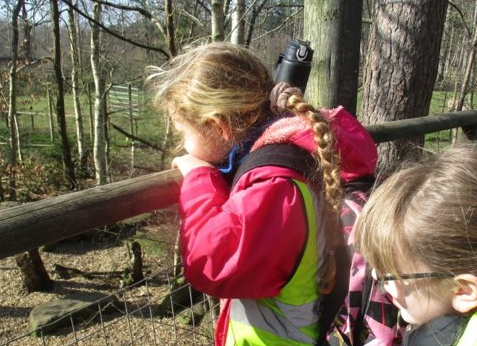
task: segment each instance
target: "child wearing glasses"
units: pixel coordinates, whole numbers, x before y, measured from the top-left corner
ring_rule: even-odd
[[[400,311],[402,317],[409,325],[403,341],[404,346],[450,345],[455,346],[477,345],[477,147],[470,145],[463,145],[449,149],[441,155],[429,157],[394,174],[373,192],[357,222],[355,237],[357,249],[370,262],[375,277]]]

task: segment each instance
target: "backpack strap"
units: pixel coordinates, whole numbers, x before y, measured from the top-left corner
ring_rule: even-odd
[[[319,338],[316,345],[328,345],[326,338],[329,329],[342,306],[349,290],[349,274],[351,266],[351,258],[350,260],[347,245],[335,247],[336,274],[334,288],[329,294],[325,295],[322,301],[322,313],[320,321],[320,331]]]
[[[311,175],[317,168],[317,162],[309,152],[299,146],[286,144],[271,144],[259,148],[248,154],[237,170],[233,178],[232,188],[243,174],[257,167],[266,166],[276,166],[288,168],[296,171],[302,174],[306,177]],[[326,334],[343,303],[348,292],[349,282],[349,274],[351,263],[346,244],[335,249],[336,269],[335,285],[333,290],[327,295],[323,297],[320,309],[321,312],[319,341],[315,344],[320,345],[325,344],[326,340]]]
[[[310,153],[299,146],[287,144],[270,144],[259,148],[248,154],[235,172],[231,186],[234,186],[242,175],[255,168],[265,166],[277,166],[292,169],[303,174],[305,176],[309,176],[316,168],[316,161]]]

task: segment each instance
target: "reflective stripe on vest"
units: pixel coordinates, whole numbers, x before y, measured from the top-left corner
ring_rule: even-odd
[[[456,346],[477,346],[477,313],[474,313],[467,324],[466,328],[464,332],[460,338]]]
[[[323,237],[323,217],[317,218],[317,215],[323,216],[323,200],[317,201],[316,196],[305,183],[294,180],[290,181],[299,188],[306,214],[307,222],[307,238],[303,253],[291,278],[276,297],[256,300],[248,299],[232,299],[231,306],[231,311],[226,343],[227,346],[238,345],[266,346],[270,345],[279,346],[293,346],[314,345],[318,337],[319,330],[318,317],[318,311],[319,286],[317,278],[318,268],[323,267],[323,257],[318,255],[325,252],[325,241]]]

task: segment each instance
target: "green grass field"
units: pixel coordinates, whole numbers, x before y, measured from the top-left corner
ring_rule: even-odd
[[[61,148],[56,115],[53,115],[53,142],[51,141],[49,108],[46,98],[33,99],[18,97],[18,122],[25,168],[28,169],[41,166],[49,167],[50,171],[44,173],[46,175],[61,171]],[[108,129],[110,136],[109,158],[110,156],[109,168],[113,182],[129,177],[131,170],[131,139],[114,129],[113,124],[119,127],[128,133],[131,133],[131,126],[128,112],[110,114],[110,125]],[[134,117],[134,135],[160,147],[164,139],[164,123],[158,115],[152,111],[148,105],[144,105],[141,109],[140,114]],[[164,167],[169,167],[170,159],[166,156],[164,166],[161,166],[162,152],[135,142],[134,174],[144,174],[160,170]],[[73,158],[78,165],[79,161],[77,151],[77,138],[72,96],[66,95],[65,102],[68,137]],[[0,167],[0,174],[4,175],[7,168],[6,163],[9,156],[9,146],[7,145],[9,136],[5,114],[0,119],[0,163],[4,162]],[[84,127],[84,132],[89,152],[92,153],[93,147],[90,118],[90,107],[87,100],[82,100],[82,107]],[[92,156],[90,154],[88,166],[93,167]],[[24,179],[35,179],[30,176]]]

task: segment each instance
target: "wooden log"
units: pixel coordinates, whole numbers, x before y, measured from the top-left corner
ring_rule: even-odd
[[[461,127],[465,127],[468,132],[472,132],[472,127],[477,126],[477,111],[464,111],[460,112],[450,113],[445,114],[428,116],[402,120],[388,122],[372,125],[366,127],[375,142],[380,143],[399,139],[410,138],[444,130]]]
[[[50,243],[58,241],[87,231],[154,210],[165,208],[177,203],[182,177],[179,170],[175,169],[142,176],[84,190],[6,209],[0,211],[0,259]]]

